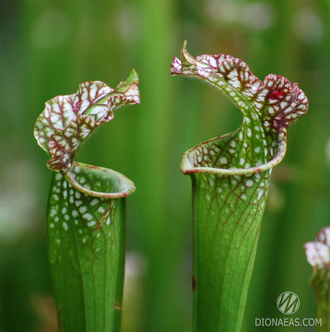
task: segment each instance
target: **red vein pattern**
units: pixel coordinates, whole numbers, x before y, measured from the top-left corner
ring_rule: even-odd
[[[139,104],[140,100],[138,86],[138,80],[137,75],[134,70],[128,80],[119,84],[116,89],[112,89],[102,82],[96,81],[82,83],[79,87],[77,93],[65,96],[58,96],[48,101],[44,110],[38,118],[35,125],[34,134],[39,144],[45,151],[50,153],[51,159],[47,162],[47,166],[53,171],[65,173],[71,168],[73,160],[81,145],[95,130],[103,124],[113,119],[115,110],[122,106],[132,104]]]
[[[263,82],[253,75],[246,64],[241,60],[224,54],[204,55],[194,58],[187,52],[184,44],[181,54],[181,60],[175,57],[171,66],[171,75],[185,75],[202,79],[220,89],[231,98],[240,110],[243,116],[243,125],[234,133],[223,137],[222,141],[218,138],[201,144],[190,151],[187,155],[188,162],[182,164],[184,173],[197,171],[204,167],[224,169],[241,168],[248,168],[260,166],[276,157],[286,144],[286,128],[300,116],[308,111],[308,101],[303,91],[299,89],[296,83],[292,87],[290,82],[284,77],[271,74],[267,76]],[[271,162],[268,168],[274,167]],[[240,154],[245,150],[250,153],[246,153]],[[284,157],[283,153],[280,159]]]

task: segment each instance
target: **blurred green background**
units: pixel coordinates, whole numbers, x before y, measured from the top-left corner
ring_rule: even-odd
[[[0,245],[1,267],[1,332],[56,332],[56,322],[47,259],[45,216],[51,173],[46,166],[47,157],[33,138],[33,126],[46,101],[57,95],[74,93],[80,83],[90,80],[101,80],[113,88],[135,68],[140,76],[141,105],[118,110],[112,122],[106,125],[84,145],[77,157],[78,161],[111,168],[123,173],[135,182],[138,191],[127,199],[127,263],[123,315],[123,332],[191,332],[191,270],[192,266],[191,195],[190,178],[181,174],[179,165],[183,152],[204,140],[236,129],[241,121],[241,114],[223,94],[199,82],[170,76],[169,67],[174,55],[178,55],[184,39],[188,41],[188,51],[193,55],[223,53],[237,57],[248,63],[252,72],[262,80],[269,73],[285,76],[292,82],[297,82],[310,100],[309,112],[289,129],[288,150],[285,160],[274,169],[244,321],[243,332],[265,330],[254,326],[255,318],[285,318],[276,309],[276,297],[284,291],[293,291],[300,297],[301,307],[292,318],[314,318],[313,290],[308,284],[312,269],[306,261],[303,244],[314,239],[319,229],[329,224],[330,114],[330,73],[329,58],[330,4],[329,0],[224,1],[202,0],[171,1],[167,0],[105,1],[86,0],[38,1],[1,1],[1,105]],[[267,331],[315,331],[315,328],[272,327]]]

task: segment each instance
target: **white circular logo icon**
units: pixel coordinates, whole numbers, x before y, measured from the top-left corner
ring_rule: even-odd
[[[297,312],[300,306],[300,301],[298,296],[294,293],[290,291],[288,291],[281,293],[278,297],[276,303],[278,309],[282,314],[287,315],[291,315]]]

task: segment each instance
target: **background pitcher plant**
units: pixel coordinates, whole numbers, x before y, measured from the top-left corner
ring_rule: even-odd
[[[198,78],[218,88],[228,95],[240,110],[244,121],[237,130],[231,133],[208,140],[187,151],[183,156],[181,164],[182,173],[191,175],[193,187],[194,247],[193,286],[194,290],[193,319],[194,331],[218,331],[237,332],[241,330],[242,320],[257,247],[261,221],[265,206],[272,168],[282,160],[286,152],[287,142],[287,128],[301,115],[307,112],[308,102],[304,92],[299,89],[296,83],[292,86],[285,77],[269,74],[263,82],[253,75],[246,64],[242,60],[223,54],[203,55],[194,58],[187,52],[184,44],[181,53],[181,58],[174,58],[171,68],[171,75],[182,75]]]
[[[77,93],[65,96],[58,96],[48,101],[44,110],[36,121],[34,133],[39,145],[51,156],[46,165],[53,173],[49,197],[47,218],[48,246],[52,283],[58,319],[59,330],[67,332],[82,331],[120,331],[125,249],[125,197],[135,191],[135,185],[127,178],[118,172],[105,168],[83,164],[73,161],[81,145],[101,125],[113,119],[115,110],[122,106],[139,103],[138,77],[134,69],[125,83],[121,82],[114,90],[101,81],[86,82],[80,85]]]
[[[316,317],[321,320],[322,324],[318,326],[318,332],[324,332],[329,331],[330,327],[330,226],[327,226],[319,231],[314,242],[309,242],[304,245],[308,262],[313,268],[313,273],[310,282],[311,286],[313,287],[315,292],[316,312]]]

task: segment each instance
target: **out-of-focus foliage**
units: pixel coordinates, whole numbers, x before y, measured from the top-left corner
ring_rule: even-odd
[[[190,180],[182,175],[179,168],[182,153],[203,140],[235,130],[241,121],[241,115],[224,95],[198,82],[170,78],[169,66],[173,57],[178,52],[184,39],[188,40],[192,55],[222,53],[243,59],[260,80],[270,73],[286,76],[291,82],[297,82],[310,100],[309,111],[289,133],[288,153],[282,164],[274,169],[247,306],[243,329],[247,332],[261,329],[253,326],[255,318],[283,318],[275,306],[277,296],[284,291],[293,291],[300,297],[301,307],[293,318],[314,317],[313,292],[308,283],[311,273],[302,245],[315,236],[319,229],[329,224],[329,170],[330,164],[329,101],[329,45],[330,17],[328,0],[270,1],[157,1],[153,0],[119,1],[38,1],[31,0],[11,1],[1,0],[1,100],[0,108],[1,162],[0,233],[1,267],[1,331],[49,332],[57,330],[48,267],[45,228],[46,203],[51,174],[46,165],[46,158],[35,142],[32,131],[35,120],[44,107],[44,102],[59,94],[65,95],[75,91],[81,82],[98,79],[113,87],[135,67],[140,77],[141,105],[116,111],[116,121],[108,124],[83,146],[76,160],[117,170],[134,180],[137,192],[127,199],[127,272],[124,298],[123,331],[187,332],[191,330],[191,211]],[[269,331],[296,331],[300,329],[289,327],[272,327]],[[100,149],[99,141],[109,142]]]

